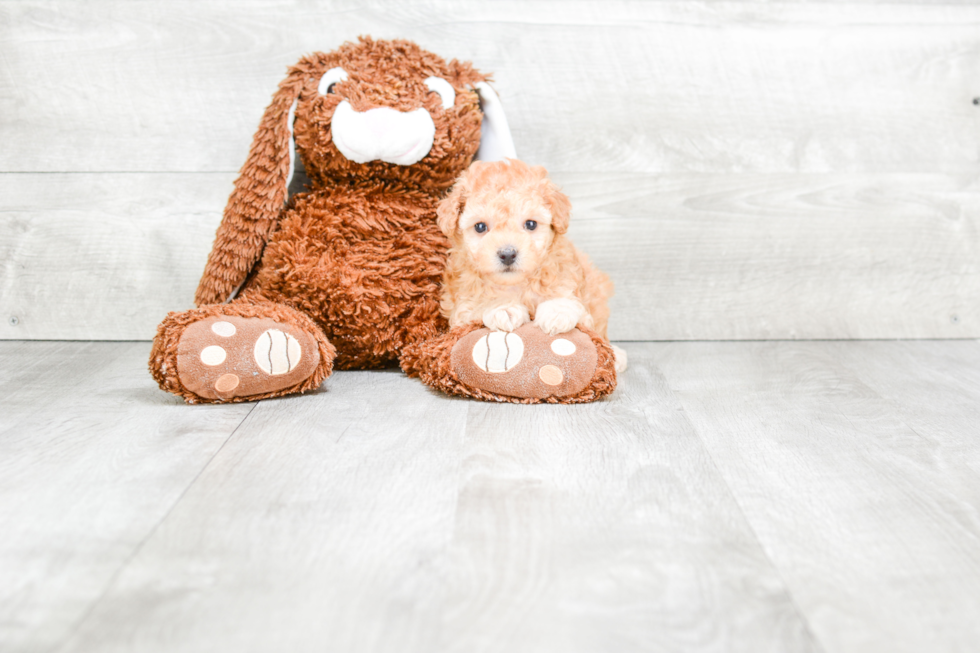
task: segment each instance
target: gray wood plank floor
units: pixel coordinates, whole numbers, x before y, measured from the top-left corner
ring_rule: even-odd
[[[230,406],[189,406],[157,390],[144,369],[149,343],[0,342],[0,647],[2,651],[727,651],[971,651],[980,644],[980,341],[624,343],[632,362],[617,394],[598,404],[576,407],[495,405],[443,397],[396,372],[340,372],[309,396]]]

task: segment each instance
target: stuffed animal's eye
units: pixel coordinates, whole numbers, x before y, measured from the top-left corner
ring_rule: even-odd
[[[341,67],[336,67],[327,71],[322,77],[318,86],[318,91],[320,95],[325,95],[333,92],[334,87],[337,83],[348,80],[348,74]]]
[[[537,222],[534,220],[527,220],[524,224],[524,225],[527,230],[532,231],[536,229],[537,227]]]
[[[426,86],[432,91],[440,95],[443,109],[447,109],[453,106],[455,102],[455,91],[451,85],[444,79],[437,77],[428,77],[425,81]]]
[[[482,222],[479,222],[474,225],[475,232],[479,233],[483,233],[487,231],[488,227],[486,223]]]

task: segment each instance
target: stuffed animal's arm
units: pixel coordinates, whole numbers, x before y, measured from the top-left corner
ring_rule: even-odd
[[[215,241],[195,296],[195,302],[198,306],[225,302],[232,298],[261,256],[276,221],[268,219],[250,219],[230,204],[225,212],[225,216],[217,231]]]

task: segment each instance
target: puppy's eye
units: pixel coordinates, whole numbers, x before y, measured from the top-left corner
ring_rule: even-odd
[[[479,222],[474,225],[474,228],[477,233],[482,233],[487,232],[488,228],[487,224],[483,222]]]
[[[538,225],[536,221],[532,220],[527,220],[524,224],[524,225],[527,230],[532,231],[536,229]]]
[[[325,95],[333,92],[336,84],[348,79],[347,73],[342,68],[336,67],[327,71],[322,77],[318,85],[318,91],[320,95]]]

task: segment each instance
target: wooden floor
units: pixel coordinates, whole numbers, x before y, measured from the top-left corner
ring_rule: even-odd
[[[496,405],[446,398],[395,372],[338,372],[313,395],[241,405],[189,406],[157,389],[145,369],[149,343],[0,341],[0,651],[349,651],[446,652],[813,651],[976,651],[980,642],[980,341],[945,341],[624,343],[632,364],[616,394],[602,403],[577,407]]]

